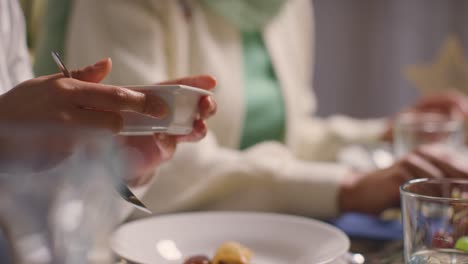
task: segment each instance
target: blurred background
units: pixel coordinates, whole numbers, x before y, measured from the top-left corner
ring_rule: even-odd
[[[391,114],[414,101],[419,92],[418,86],[408,78],[405,73],[409,67],[416,65],[429,66],[436,62],[450,36],[457,38],[464,51],[468,48],[468,31],[464,29],[468,22],[468,1],[448,0],[312,0],[315,8],[316,32],[314,87],[319,99],[319,115],[326,116],[336,113],[340,113],[362,118],[375,117]],[[21,0],[27,20],[28,28],[28,42],[33,54],[38,33],[41,30],[43,7],[47,0]],[[468,89],[463,83],[457,88],[463,90]],[[456,55],[463,58],[463,53]]]
[[[315,89],[320,99],[319,111],[320,115],[328,115],[339,112],[358,117],[371,117],[391,114],[414,100],[418,92],[417,87],[404,74],[405,70],[412,65],[437,63],[437,57],[447,39],[452,35],[458,38],[465,51],[468,47],[468,32],[465,27],[468,23],[468,1],[444,0],[314,0],[316,20],[316,45]]]
[[[27,27],[27,36],[28,44],[32,52],[33,53],[38,35],[42,27],[43,21],[42,23],[44,9],[47,2],[47,0],[19,0],[20,3],[23,9],[24,14],[26,19]]]

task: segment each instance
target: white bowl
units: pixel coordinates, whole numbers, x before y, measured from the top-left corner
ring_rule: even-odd
[[[250,248],[253,252],[252,264],[309,264],[342,263],[341,258],[349,248],[350,242],[346,235],[335,227],[313,219],[286,215],[248,212],[207,212],[203,213],[185,213],[147,218],[125,224],[116,230],[111,239],[111,248],[118,256],[133,262],[145,264],[182,264],[187,257],[200,254],[212,256],[220,244],[227,241],[236,241]]]
[[[127,88],[149,94],[157,95],[165,101],[169,108],[169,114],[164,118],[160,119],[134,112],[123,111],[124,125],[120,135],[150,135],[159,132],[175,135],[184,135],[189,134],[192,130],[194,121],[198,113],[198,107],[199,101],[202,96],[212,95],[211,92],[198,88],[182,85],[150,85],[146,86],[128,86]]]

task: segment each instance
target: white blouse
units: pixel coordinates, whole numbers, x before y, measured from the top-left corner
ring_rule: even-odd
[[[26,35],[24,19],[20,6],[17,0],[0,0],[0,95],[12,88],[17,84],[25,80],[32,78],[32,72],[26,41]]]

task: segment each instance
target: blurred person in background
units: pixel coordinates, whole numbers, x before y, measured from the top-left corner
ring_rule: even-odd
[[[151,185],[145,186],[143,199],[153,212],[160,213],[190,210],[256,210],[288,213],[325,218],[349,211],[377,214],[385,209],[399,204],[399,186],[412,177],[439,177],[445,173],[456,171],[458,176],[466,178],[468,170],[450,162],[448,152],[443,155],[429,148],[412,153],[388,168],[367,173],[359,172],[335,162],[338,151],[347,144],[376,142],[382,139],[385,133],[391,137],[389,120],[356,120],[342,116],[321,119],[313,115],[318,104],[311,90],[313,57],[313,20],[311,3],[307,0],[142,0],[138,1],[118,0],[81,0],[72,2],[64,28],[56,24],[46,33],[62,35],[61,41],[47,44],[64,48],[67,62],[74,66],[84,65],[96,57],[108,56],[114,58],[115,68],[105,79],[106,83],[123,85],[152,83],[156,80],[206,72],[216,75],[219,84],[214,96],[221,106],[217,116],[210,120],[208,137],[196,144],[181,145],[173,160],[161,167],[160,176]],[[414,108],[444,108],[466,110],[467,100],[457,95],[448,95],[420,101]],[[59,0],[49,8],[51,15],[68,6],[67,1]],[[38,61],[38,70],[47,70],[47,66]]]

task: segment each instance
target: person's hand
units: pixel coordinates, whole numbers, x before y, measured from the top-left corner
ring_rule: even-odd
[[[458,92],[454,91],[443,93],[427,96],[420,99],[412,108],[416,111],[426,111],[443,113],[448,115],[461,113],[463,116],[468,117],[468,97]]]
[[[129,110],[162,118],[167,112],[167,107],[162,99],[158,97],[151,98],[147,95],[121,87],[99,84],[111,69],[111,59],[105,59],[91,66],[72,72],[73,78],[67,78],[60,74],[39,77],[23,82],[4,94],[0,96],[0,123],[28,124],[33,123],[77,127],[103,129],[118,132],[122,129],[123,121],[120,111]]]
[[[392,141],[393,137],[393,124],[396,119],[400,114],[410,112],[427,112],[440,113],[449,116],[461,116],[465,119],[468,119],[468,97],[458,92],[454,91],[442,93],[427,96],[423,97],[413,105],[403,110],[399,113],[389,120],[386,131],[383,136],[383,140]]]
[[[163,100],[158,97],[147,95],[121,87],[99,84],[102,79],[110,72],[112,64],[110,59],[104,59],[93,65],[72,72],[73,78],[66,78],[61,74],[57,74],[39,77],[23,82],[4,94],[0,95],[0,162],[3,164],[20,163],[28,164],[39,163],[39,167],[52,165],[65,157],[75,145],[78,137],[85,137],[84,133],[88,131],[103,130],[115,133],[121,130],[123,121],[120,111],[129,110],[162,118],[168,111],[167,107]]]
[[[342,212],[354,211],[372,214],[379,214],[384,210],[399,205],[400,199],[399,189],[402,184],[411,179],[418,178],[440,178],[444,177],[461,178],[468,178],[468,161],[459,153],[439,145],[421,147],[416,151],[409,154],[389,168],[376,171],[364,174],[357,173],[345,179],[341,187],[339,195],[339,205]]]
[[[172,157],[179,142],[188,141],[197,141],[202,139],[207,133],[207,128],[205,120],[214,114],[217,108],[216,103],[211,96],[205,96],[200,99],[199,106],[199,117],[194,121],[193,130],[189,135],[183,136],[172,136],[164,134],[157,134],[150,136],[137,136],[121,137],[124,144],[131,150],[132,156],[136,157],[130,165],[132,167],[127,170],[131,173],[125,180],[132,186],[137,186],[145,184],[151,180],[155,170],[162,162],[166,161]],[[186,85],[208,90],[213,89],[216,85],[216,81],[212,76],[196,76],[165,82],[160,84],[177,84]]]

